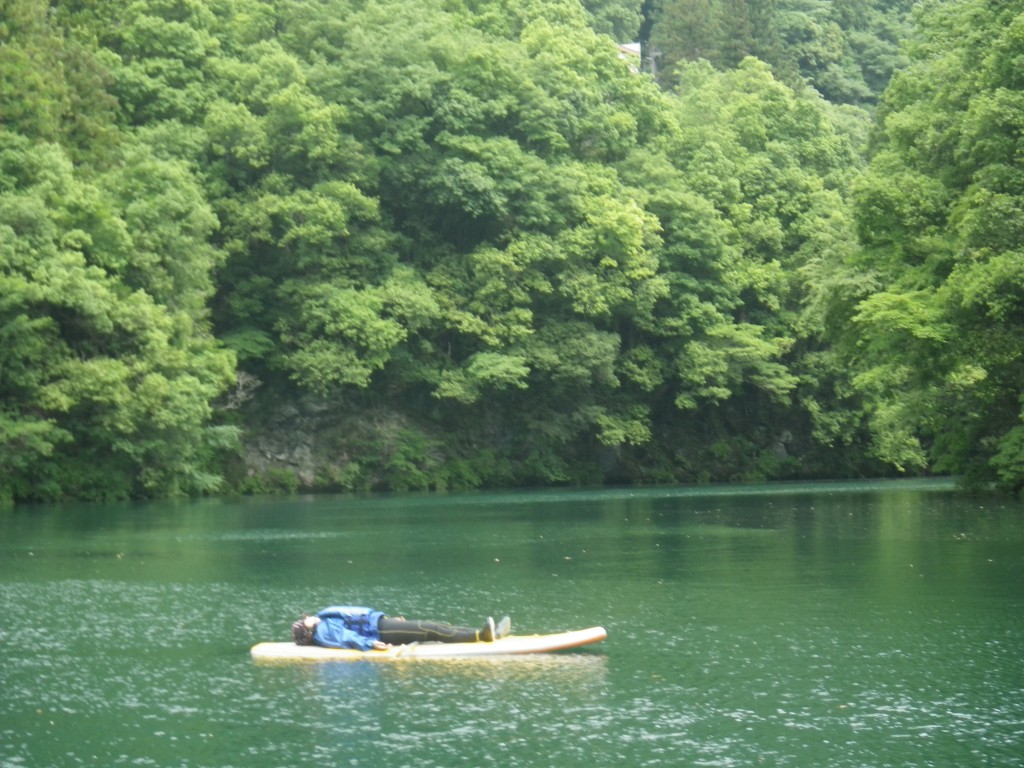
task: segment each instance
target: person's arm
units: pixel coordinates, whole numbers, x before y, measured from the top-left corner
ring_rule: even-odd
[[[356,606],[332,606],[319,611],[316,615],[321,618],[337,618],[346,620],[365,617],[371,613],[371,609],[366,607]]]

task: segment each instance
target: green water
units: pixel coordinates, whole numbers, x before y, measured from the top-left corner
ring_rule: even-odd
[[[1024,504],[955,494],[943,485],[907,482],[441,496],[328,497],[30,508],[0,512],[0,767],[67,766],[283,767],[304,765],[381,766],[516,766],[1024,766]],[[602,624],[610,638],[590,651],[499,661],[262,666],[251,662],[247,649],[258,640],[284,640],[297,613],[340,602],[369,604],[391,612],[476,624],[487,614],[511,613],[516,632],[531,633]]]

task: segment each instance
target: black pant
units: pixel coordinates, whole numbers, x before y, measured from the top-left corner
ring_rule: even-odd
[[[426,620],[409,620],[384,616],[380,619],[378,627],[381,641],[393,645],[401,645],[419,642],[479,642],[479,630],[463,627],[458,627],[445,623]]]

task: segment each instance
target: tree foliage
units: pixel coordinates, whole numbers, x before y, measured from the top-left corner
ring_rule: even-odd
[[[1000,4],[973,2],[923,4],[917,16],[918,35],[908,50],[912,64],[895,78],[882,105],[881,126],[870,168],[857,185],[856,218],[863,249],[848,266],[866,277],[842,319],[853,323],[846,351],[856,373],[855,386],[871,401],[876,452],[885,460],[902,467],[927,467],[964,474],[978,483],[996,477],[1008,488],[1023,487],[1021,388],[1024,360],[1021,307],[1024,296],[1024,177],[1020,161],[1024,110],[1021,47],[1024,31],[1024,6],[1019,2]]]
[[[736,67],[746,56],[754,56],[771,65],[776,76],[792,86],[807,82],[833,103],[873,105],[888,83],[892,73],[902,62],[899,45],[905,30],[905,19],[912,4],[906,0],[689,0],[662,0],[652,19],[652,43],[657,52],[656,60],[660,78],[674,83],[677,63],[704,59],[720,70]]]
[[[204,452],[230,436],[209,427],[211,402],[232,379],[232,359],[215,345],[203,320],[216,253],[207,242],[215,222],[191,176],[175,165],[154,159],[142,145],[93,183],[79,179],[61,147],[5,132],[0,133],[0,327],[4,342],[0,366],[0,462],[4,494],[20,498],[117,498],[212,489],[217,481],[206,469]]]
[[[420,488],[575,482],[680,482],[861,474],[895,466],[998,475],[1011,487],[1021,475],[1016,309],[1019,255],[1019,4],[998,11],[980,1],[925,4],[909,62],[882,100],[871,168],[859,179],[858,128],[873,105],[896,65],[907,4],[864,0],[528,0],[278,0],[4,1],[0,39],[0,499],[114,498],[211,490],[226,473],[239,488]],[[616,44],[638,36],[651,44],[661,82],[637,72]]]

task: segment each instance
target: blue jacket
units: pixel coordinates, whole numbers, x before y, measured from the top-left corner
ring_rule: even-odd
[[[314,644],[327,647],[350,648],[366,651],[371,649],[374,642],[380,639],[378,627],[380,618],[385,614],[372,608],[347,606],[336,606],[323,609],[315,615],[322,620],[314,628],[313,639]]]

